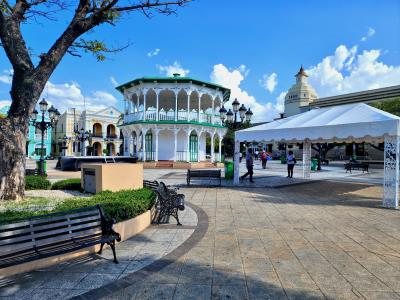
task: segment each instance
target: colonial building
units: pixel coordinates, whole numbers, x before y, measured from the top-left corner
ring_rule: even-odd
[[[312,86],[308,84],[307,79],[308,75],[305,72],[302,66],[299,71],[295,76],[296,78],[296,83],[291,87],[285,97],[285,107],[284,116],[286,117],[298,114],[308,110],[310,104],[314,102],[318,97],[317,93],[315,91]]]
[[[171,77],[145,77],[133,80],[116,88],[124,95],[125,105],[123,123],[121,127],[124,138],[124,155],[133,155],[144,161],[170,161],[172,166],[174,162],[194,163],[204,161],[217,162],[221,161],[221,141],[227,130],[222,123],[219,112],[224,103],[229,100],[230,90],[219,85],[198,80],[176,74]]]
[[[41,131],[34,126],[32,121],[29,121],[28,135],[26,139],[26,143],[25,154],[27,158],[39,159],[41,155],[42,142],[41,139]],[[43,154],[45,157],[53,154],[51,147],[52,135],[52,129],[50,126],[44,133],[44,141]],[[7,115],[10,108],[8,104],[0,107],[0,118]],[[48,114],[46,111],[45,116],[45,120],[46,122],[50,121]],[[38,117],[41,118],[41,116]]]
[[[112,155],[122,154],[122,137],[120,131],[117,126],[122,113],[113,107],[108,107],[100,110],[86,110],[80,111],[74,108],[68,108],[60,117],[53,135],[53,143],[59,145],[66,142],[65,156],[71,156],[89,155],[98,156],[107,155],[114,156]],[[76,133],[82,129],[91,133],[92,139],[81,142],[76,139]],[[55,148],[61,149],[60,146]]]
[[[41,131],[34,126],[32,121],[30,121],[29,124],[28,136],[26,142],[26,157],[30,158],[39,159],[41,155],[42,144],[41,137]],[[53,153],[51,148],[52,142],[52,133],[53,129],[50,127],[44,131],[44,141],[43,154],[45,158]],[[45,116],[45,121],[48,122],[50,121],[48,114],[46,111]],[[41,116],[38,116],[39,121],[41,120]]]

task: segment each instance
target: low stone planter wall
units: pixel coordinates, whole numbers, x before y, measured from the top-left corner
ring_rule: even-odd
[[[6,268],[0,270],[0,278],[4,276],[9,276],[34,270],[47,268],[60,263],[97,252],[100,248],[100,245],[94,246],[79,250],[74,252],[37,260]],[[153,208],[131,219],[120,222],[113,226],[114,230],[121,235],[121,242],[130,238],[147,228],[150,224],[155,212],[155,206]],[[116,245],[117,257],[118,259],[118,242]],[[110,263],[114,263],[111,260]]]

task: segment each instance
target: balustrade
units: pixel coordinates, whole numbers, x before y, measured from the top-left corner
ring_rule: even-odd
[[[219,125],[223,125],[219,115],[215,115],[204,113],[200,113],[200,117],[197,111],[189,111],[189,120],[187,119],[188,117],[187,111],[183,110],[178,111],[177,120],[180,121],[189,121],[212,124]],[[158,121],[175,121],[175,111],[171,109],[171,110],[166,111],[163,109],[161,109],[158,114]],[[124,123],[128,123],[140,121],[143,121],[144,111],[139,111],[141,112],[136,112],[124,115]],[[146,121],[157,121],[157,112],[154,110],[146,111]]]
[[[187,160],[187,151],[177,151],[176,154],[176,161],[181,162],[186,162]]]

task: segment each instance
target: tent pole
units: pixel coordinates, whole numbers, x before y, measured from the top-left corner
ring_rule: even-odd
[[[306,140],[303,143],[303,178],[305,179],[309,179],[310,177],[311,159],[311,145],[310,141]]]
[[[239,184],[239,159],[240,147],[240,143],[239,141],[235,139],[234,150],[234,183],[235,185]]]
[[[383,194],[383,201],[382,206],[388,208],[398,208],[399,204],[399,158],[400,154],[399,147],[399,136],[385,136],[384,143],[384,171]]]

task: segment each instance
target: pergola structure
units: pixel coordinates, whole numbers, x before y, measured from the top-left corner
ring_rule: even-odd
[[[363,103],[345,105],[314,109],[288,118],[280,119],[258,126],[235,132],[235,154],[234,183],[239,184],[239,156],[240,142],[250,142],[254,141],[294,143],[303,143],[303,178],[310,178],[311,148],[311,143],[347,143],[358,142],[379,143],[384,142],[384,157],[383,206],[389,208],[399,208],[399,168],[400,118],[394,115],[380,110]]]

